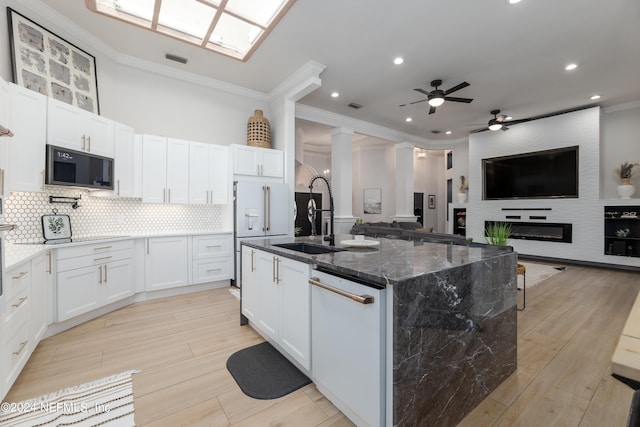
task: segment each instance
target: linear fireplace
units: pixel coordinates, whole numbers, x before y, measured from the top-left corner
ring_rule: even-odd
[[[514,239],[533,240],[570,243],[572,242],[572,224],[562,223],[523,222],[516,222],[502,221],[511,225],[512,232],[510,238]],[[490,224],[497,221],[485,221],[485,229]]]

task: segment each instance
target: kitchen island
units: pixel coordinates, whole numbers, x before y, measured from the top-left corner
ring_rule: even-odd
[[[288,238],[242,242],[248,254],[243,254],[243,294],[256,293],[250,285],[244,290],[244,272],[254,270],[254,251],[273,257],[273,283],[281,289],[293,285],[280,277],[281,262],[293,262],[309,269],[309,275],[322,278],[307,281],[313,283],[334,277],[336,282],[360,287],[355,293],[376,295],[370,299],[379,303],[380,323],[362,308],[363,317],[337,313],[322,317],[326,296],[314,287],[309,293],[309,343],[313,357],[300,367],[312,378],[320,391],[358,425],[454,426],[514,371],[517,363],[516,254],[510,248],[481,245],[471,246],[378,238],[379,244],[372,247],[354,247],[340,243],[355,236],[336,236],[336,252],[312,254],[299,251],[327,244],[320,237]],[[348,392],[337,391],[331,384],[342,384],[334,378],[324,379],[322,372],[326,357],[336,357],[329,366],[340,372],[340,360],[348,366],[339,376],[347,377],[352,389]],[[376,359],[379,372],[373,372],[358,377],[358,366]],[[372,391],[374,397],[359,410],[357,399],[350,405],[351,396]],[[318,341],[328,330],[338,336],[344,332],[346,339],[330,344]],[[303,242],[309,246],[293,250],[279,245]],[[262,333],[264,321],[249,317],[255,328]],[[263,334],[279,348],[277,334]],[[299,290],[307,285],[297,274],[295,284]],[[350,354],[362,348],[368,348],[363,354]],[[348,333],[351,327],[360,328],[358,333]],[[283,328],[291,322],[279,321]],[[334,354],[348,348],[340,357]],[[284,338],[281,343],[293,342]],[[369,411],[377,415],[371,419]]]

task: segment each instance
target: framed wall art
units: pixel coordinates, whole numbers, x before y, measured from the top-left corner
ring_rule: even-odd
[[[381,188],[376,188],[374,189],[364,189],[363,200],[363,214],[381,214]]]
[[[95,57],[51,32],[33,21],[10,8],[7,9],[13,76],[14,83],[93,113],[99,114],[99,108]]]
[[[436,196],[432,194],[429,194],[428,197],[428,208],[431,209],[435,209],[436,207]]]

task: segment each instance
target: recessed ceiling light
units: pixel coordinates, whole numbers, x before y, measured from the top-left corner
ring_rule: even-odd
[[[406,120],[404,121],[408,122],[412,122],[412,118],[410,117],[408,117],[404,119]]]
[[[445,134],[449,135],[453,132],[449,130],[445,132],[447,133]]]
[[[399,65],[403,64],[404,60],[402,57],[396,57],[393,62],[395,65]]]
[[[565,70],[568,71],[575,70],[578,66],[578,65],[574,63],[571,63],[565,66]]]
[[[592,100],[596,100],[601,98],[601,96],[596,94],[596,95],[591,96],[590,99]]]
[[[334,92],[331,93],[331,97],[334,98],[335,98],[339,97],[339,93],[334,91]]]

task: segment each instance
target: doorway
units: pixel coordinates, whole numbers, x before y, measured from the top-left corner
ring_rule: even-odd
[[[424,193],[414,193],[414,214],[417,218],[417,222],[424,226]]]

